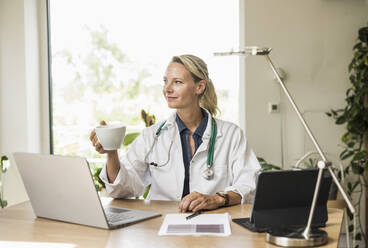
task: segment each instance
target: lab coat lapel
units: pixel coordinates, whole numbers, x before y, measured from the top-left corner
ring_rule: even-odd
[[[204,133],[202,137],[202,143],[198,148],[196,152],[196,154],[199,154],[200,152],[207,151],[209,147],[209,143],[212,131],[212,117],[208,110],[205,109],[208,115],[208,120],[206,128]],[[216,139],[222,136],[221,130],[217,124],[217,132]]]
[[[175,156],[176,165],[177,171],[176,169],[177,187],[179,190],[180,194],[182,194],[184,185],[185,167],[184,169],[183,153],[181,143],[180,135],[177,129],[177,128],[176,124],[175,127],[172,129],[176,129],[173,136],[175,140],[174,141],[175,147],[173,157]]]
[[[167,122],[171,124],[169,126],[169,138],[174,140],[173,141],[173,147],[172,151],[171,158],[173,161],[175,169],[175,173],[177,180],[177,188],[179,192],[177,193],[181,195],[183,191],[184,181],[185,170],[184,168],[183,155],[180,136],[177,125],[175,120],[176,118],[176,112],[175,112],[168,118]]]
[[[173,139],[174,147],[177,153],[181,153],[179,154],[174,154],[176,158],[177,156],[181,157],[181,161],[183,161],[182,149],[181,144],[180,136],[176,122],[176,112],[175,112],[171,114],[167,121],[168,125],[169,123],[168,127],[170,128],[169,132],[170,134],[170,138],[172,138]]]

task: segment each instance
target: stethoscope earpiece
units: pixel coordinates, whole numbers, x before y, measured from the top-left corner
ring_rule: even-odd
[[[157,163],[151,162],[150,165],[157,167],[158,166]]]

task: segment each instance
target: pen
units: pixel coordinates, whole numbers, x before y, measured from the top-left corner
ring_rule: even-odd
[[[198,211],[197,211],[194,213],[186,217],[186,220],[188,220],[201,214],[202,211],[200,210]]]

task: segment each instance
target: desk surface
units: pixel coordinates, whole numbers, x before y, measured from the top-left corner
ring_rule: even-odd
[[[0,247],[13,245],[15,247],[62,247],[64,248],[79,247],[177,247],[276,247],[265,242],[265,234],[253,233],[236,224],[231,222],[232,235],[228,237],[207,237],[177,236],[158,236],[158,231],[163,221],[165,214],[178,212],[178,202],[131,200],[114,200],[107,198],[103,200],[115,206],[160,212],[163,216],[148,220],[115,230],[107,230],[55,221],[41,218],[36,218],[29,202],[22,203],[2,210],[0,210]],[[328,244],[324,247],[337,247],[343,214],[342,210],[330,208],[326,230],[329,236]],[[210,213],[220,213],[229,212],[233,218],[238,218],[250,216],[251,209],[251,205],[238,205],[213,211]]]

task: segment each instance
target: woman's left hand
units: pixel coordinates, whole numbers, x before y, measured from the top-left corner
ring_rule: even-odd
[[[189,211],[195,212],[199,210],[206,209],[208,210],[215,209],[224,205],[224,199],[221,197],[217,195],[207,195],[196,192],[192,192],[184,197],[181,201],[179,205],[179,211],[182,213]]]

